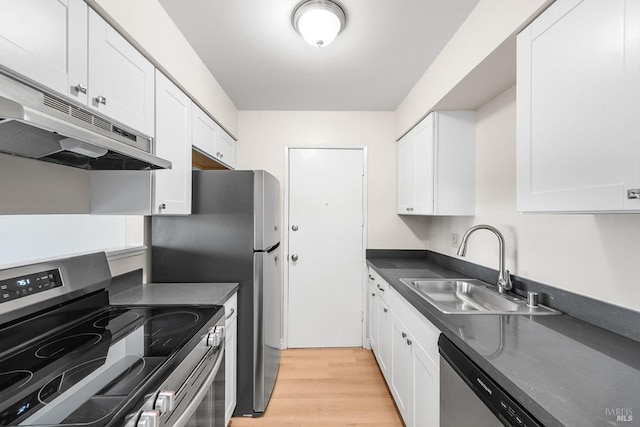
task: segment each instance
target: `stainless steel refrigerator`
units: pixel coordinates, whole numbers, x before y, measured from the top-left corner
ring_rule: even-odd
[[[279,181],[265,171],[193,171],[192,214],[188,216],[153,216],[151,236],[152,246],[151,274],[153,282],[239,282],[238,301],[238,343],[237,404],[234,415],[259,415],[265,411],[275,383],[280,361],[281,303]]]

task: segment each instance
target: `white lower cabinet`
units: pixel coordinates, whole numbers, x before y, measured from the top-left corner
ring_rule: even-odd
[[[391,348],[391,313],[387,304],[378,294],[376,298],[378,335],[377,344],[377,350],[376,356],[380,367],[388,383],[390,376],[390,367],[392,351]]]
[[[441,332],[423,316],[396,291],[376,274],[369,288],[370,307],[376,309],[375,324],[370,314],[369,319],[370,343],[372,333],[377,327],[377,335],[373,335],[373,351],[405,424],[409,427],[439,427],[439,355],[437,342]],[[374,289],[378,289],[379,284],[386,294],[387,302]]]
[[[430,358],[425,350],[418,344],[412,345],[413,391],[413,399],[411,411],[411,416],[414,418],[412,423],[407,422],[407,425],[412,425],[416,427],[439,427],[439,396],[440,388],[439,365]]]
[[[413,337],[408,333],[408,329],[398,318],[395,314],[392,314],[392,326],[391,343],[392,353],[390,389],[399,410],[407,425],[412,425],[410,410],[410,405],[412,390],[412,364],[413,352],[412,348],[413,342]]]
[[[237,293],[225,303],[225,361],[225,426],[228,425],[236,405],[237,381]]]
[[[372,277],[373,276],[369,275],[370,281],[368,288],[368,339],[370,348],[375,352],[377,351],[378,326],[377,317],[376,300],[376,296],[375,287],[372,281]]]

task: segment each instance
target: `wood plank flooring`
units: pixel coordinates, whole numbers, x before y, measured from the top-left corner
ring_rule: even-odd
[[[352,426],[401,427],[403,423],[372,352],[361,348],[330,349],[289,349],[282,352],[280,369],[272,397],[264,416],[260,418],[231,418],[230,427]]]

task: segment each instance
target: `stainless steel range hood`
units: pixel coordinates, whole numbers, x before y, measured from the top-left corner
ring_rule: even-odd
[[[65,100],[59,96],[50,94],[34,88],[0,73],[0,152],[90,170],[142,170],[170,168],[172,163],[152,154],[152,139],[144,135],[139,135],[97,114],[89,109]]]

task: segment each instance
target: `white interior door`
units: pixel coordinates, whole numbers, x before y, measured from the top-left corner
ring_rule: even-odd
[[[363,250],[364,151],[360,149],[319,149],[291,148],[289,152],[288,194],[289,198],[288,221],[288,328],[288,347],[337,347],[362,346]]]

